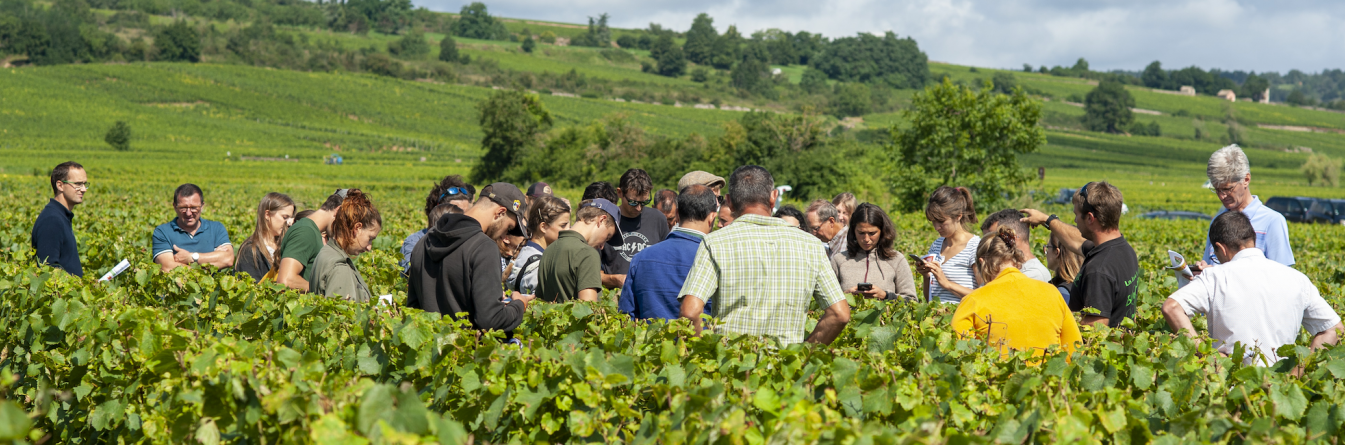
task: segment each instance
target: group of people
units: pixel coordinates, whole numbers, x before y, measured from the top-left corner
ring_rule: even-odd
[[[1074,225],[1034,209],[1006,209],[978,219],[970,189],[942,186],[929,195],[924,215],[939,236],[922,256],[895,251],[896,229],[887,212],[848,193],[810,203],[804,210],[782,205],[772,175],[761,166],[742,166],[725,179],[702,170],[683,175],[675,190],[655,190],[647,171],[630,168],[615,185],[600,181],[587,186],[577,206],[554,194],[548,184],[537,182],[525,193],[511,183],[493,183],[479,190],[456,175],[443,178],[425,197],[425,228],[406,237],[401,250],[409,307],[465,318],[477,329],[513,332],[536,302],[599,301],[611,289],[619,310],[637,320],[687,318],[698,333],[705,328],[728,334],[763,336],[783,345],[801,342],[831,343],[851,320],[848,298],[956,303],[951,328],[961,336],[979,338],[1007,354],[1012,350],[1041,352],[1053,346],[1072,351],[1081,339],[1079,322],[1117,327],[1136,314],[1141,274],[1136,253],[1120,231],[1123,198],[1120,189],[1104,181],[1090,182],[1076,192],[1072,201]],[[1218,350],[1231,355],[1240,342],[1246,363],[1273,364],[1277,347],[1293,342],[1301,328],[1314,335],[1312,347],[1335,343],[1345,327],[1308,278],[1290,267],[1294,261],[1285,219],[1250,194],[1250,168],[1243,150],[1231,145],[1212,154],[1207,173],[1224,208],[1213,219],[1195,279],[1168,298],[1161,310],[1174,331],[1196,336],[1189,317],[1205,314]],[[268,193],[258,205],[254,232],[235,250],[222,223],[203,219],[204,192],[194,184],[183,184],[172,194],[175,218],[154,229],[151,257],[165,271],[195,263],[236,270],[302,291],[363,302],[374,298],[352,258],[370,250],[383,224],[369,197],[357,189],[338,189],[317,209],[297,213],[294,201],[282,193]],[[82,276],[70,210],[84,201],[89,178],[81,165],[67,161],[51,171],[53,198],[35,221],[32,243],[38,260]],[[1035,256],[1029,233],[1038,226],[1049,230],[1044,263]],[[822,309],[822,318],[806,333],[809,309]]]

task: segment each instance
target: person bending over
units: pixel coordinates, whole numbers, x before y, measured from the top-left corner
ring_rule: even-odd
[[[576,215],[576,222],[569,230],[561,231],[556,241],[550,245],[542,255],[538,275],[537,297],[549,302],[563,302],[572,300],[599,301],[602,287],[600,249],[615,244],[619,246],[622,241],[616,221],[619,216],[618,206],[605,199],[598,198],[581,202]]]
[[[311,292],[333,298],[342,298],[349,301],[366,302],[372,299],[371,292],[354,262],[353,258],[372,249],[372,243],[382,229],[381,216],[365,194],[358,189],[351,189],[336,215],[332,223],[330,240],[325,244],[315,259],[313,267],[314,272]]]

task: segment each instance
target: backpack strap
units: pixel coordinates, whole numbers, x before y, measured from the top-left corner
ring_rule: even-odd
[[[519,269],[514,283],[513,290],[517,290],[521,289],[521,282],[529,267],[541,260],[541,254],[530,256]]]

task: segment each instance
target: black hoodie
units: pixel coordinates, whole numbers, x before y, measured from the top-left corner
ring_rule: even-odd
[[[501,301],[503,296],[499,249],[496,243],[483,232],[480,223],[474,218],[461,214],[449,214],[440,218],[414,248],[410,261],[407,306],[456,317],[458,313],[468,313],[468,319],[476,329],[512,331],[521,323],[525,307],[523,302],[516,300],[506,304]]]

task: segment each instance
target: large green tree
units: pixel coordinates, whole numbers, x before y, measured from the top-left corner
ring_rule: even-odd
[[[537,95],[517,90],[498,90],[477,105],[480,116],[479,122],[483,133],[482,144],[484,153],[470,175],[472,183],[489,183],[501,178],[506,169],[528,148],[536,144],[541,134],[552,126],[553,120]]]
[[[686,67],[686,59],[682,48],[676,46],[670,35],[663,34],[655,43],[651,50],[651,54],[655,59],[657,63],[656,68],[656,72],[661,75],[669,77],[677,77],[685,73]]]
[[[1250,98],[1254,101],[1259,101],[1263,99],[1270,85],[1268,80],[1256,74],[1251,74],[1243,81],[1241,97],[1245,97]]]
[[[1120,133],[1130,127],[1135,118],[1131,110],[1135,105],[1135,101],[1121,83],[1112,81],[1102,81],[1096,88],[1089,92],[1085,98],[1085,114],[1082,119],[1083,124],[1088,130],[1112,133]]]
[[[440,61],[456,63],[461,61],[455,40],[450,36],[446,35],[440,42],[440,51],[438,58]]]
[[[713,51],[718,35],[713,26],[713,19],[705,13],[700,13],[693,21],[691,27],[686,34],[686,40],[683,47],[687,60],[702,65],[710,65]]]
[[[459,19],[450,26],[450,33],[456,36],[475,39],[496,40],[505,40],[508,36],[508,32],[504,25],[488,13],[486,5],[480,2],[474,2],[461,8]]]
[[[888,32],[882,37],[862,32],[856,36],[834,39],[814,61],[814,66],[824,72],[832,79],[845,82],[883,83],[894,88],[920,88],[930,79],[927,57],[912,38],[897,38],[894,33]]]
[[[179,61],[196,62],[200,61],[201,41],[200,35],[184,20],[179,20],[170,25],[160,29],[155,35],[155,40],[154,44],[157,50],[157,59],[165,61]]]
[[[920,211],[932,190],[943,185],[968,187],[973,193],[979,211],[1003,208],[1006,196],[1019,192],[1032,176],[1018,164],[1018,155],[1035,152],[1046,140],[1044,131],[1039,124],[1041,113],[1040,104],[1019,90],[1010,95],[994,93],[988,85],[978,91],[946,80],[915,95],[904,115],[909,124],[892,127],[892,144],[888,146],[893,162],[889,176],[902,211]]]
[[[731,25],[726,31],[715,40],[712,52],[711,60],[708,62],[717,69],[730,69],[742,58],[742,53],[741,46],[744,40],[736,27]]]
[[[1154,61],[1146,67],[1141,76],[1142,84],[1150,88],[1171,89],[1168,73],[1162,67],[1160,61]]]

